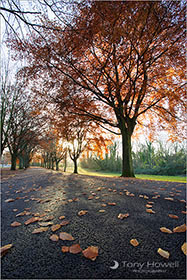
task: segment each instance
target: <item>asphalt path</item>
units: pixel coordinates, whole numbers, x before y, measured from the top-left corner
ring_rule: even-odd
[[[185,232],[168,234],[160,231],[161,226],[172,230],[175,227],[185,223],[186,215],[181,211],[187,211],[184,201],[185,197],[185,183],[163,182],[134,179],[113,178],[68,174],[64,174],[40,168],[31,168],[8,179],[2,180],[1,201],[1,236],[2,246],[13,243],[13,246],[2,259],[1,266],[1,279],[185,279],[185,256],[180,247],[185,243]],[[60,223],[59,217],[63,215],[70,223],[53,233],[50,228],[45,232],[33,234],[33,230],[40,227],[37,222],[24,226],[25,221],[34,216],[46,214],[43,218],[53,215],[52,223],[56,224]],[[70,246],[78,242],[83,250],[90,246],[99,246],[99,254],[95,261],[85,258],[82,254],[62,253],[61,246]],[[60,232],[66,232],[72,235],[75,239],[74,241],[66,241],[60,240],[55,242],[48,239],[55,232],[58,236]],[[169,259],[164,258],[157,253],[158,248],[168,251],[170,255]],[[152,207],[154,214],[145,212],[147,202],[153,202]],[[137,239],[139,244],[136,248],[130,244],[130,239]],[[122,219],[118,219],[119,213],[129,213],[129,217]],[[16,216],[19,212],[29,211],[31,215]],[[83,216],[76,214],[81,210],[88,210],[87,214]],[[10,226],[15,221],[20,222],[22,226],[14,227]],[[169,218],[168,214],[178,215],[178,219]],[[4,202],[8,199],[15,199],[11,202]],[[117,205],[107,205],[113,202]],[[168,197],[173,200],[164,199]],[[103,213],[98,210],[105,210]]]

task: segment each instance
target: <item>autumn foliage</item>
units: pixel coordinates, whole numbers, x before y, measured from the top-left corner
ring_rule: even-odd
[[[69,25],[62,25],[58,20],[54,21],[45,18],[42,22],[49,28],[41,29],[39,34],[34,32],[23,41],[13,40],[8,43],[21,55],[27,58],[28,66],[23,69],[29,80],[42,82],[42,89],[35,88],[51,100],[65,117],[68,113],[72,116],[86,117],[110,131],[122,135],[122,149],[123,153],[122,176],[134,177],[131,149],[131,138],[134,132],[136,125],[149,127],[150,133],[159,129],[167,129],[174,138],[183,133],[183,125],[185,102],[185,80],[184,76],[185,60],[184,42],[185,38],[185,8],[182,2],[176,1],[83,1],[77,6],[78,12]]]

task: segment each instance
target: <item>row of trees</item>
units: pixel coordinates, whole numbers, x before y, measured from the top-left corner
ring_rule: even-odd
[[[16,162],[19,158],[19,168],[28,168],[31,158],[31,156],[38,144],[39,136],[40,138],[41,121],[39,117],[33,114],[33,108],[31,105],[31,99],[28,95],[23,84],[14,78],[9,75],[9,72],[6,72],[4,76],[2,73],[0,84],[0,88],[1,98],[0,100],[1,118],[0,126],[1,130],[1,156],[6,149],[8,149],[10,153],[11,157],[11,170],[16,170]]]
[[[173,137],[182,136],[184,131],[182,127],[185,113],[185,77],[184,73],[185,65],[185,6],[183,1],[93,1],[89,0],[81,1],[64,1],[56,3],[54,1],[46,0],[41,6],[41,1],[35,0],[34,11],[28,11],[30,0],[24,9],[19,0],[10,1],[4,1],[1,10],[4,18],[7,23],[7,15],[13,15],[19,23],[18,27],[24,23],[28,28],[28,34],[23,33],[22,38],[14,31],[7,41],[8,46],[14,51],[15,59],[25,59],[27,64],[20,73],[27,78],[27,86],[31,86],[39,107],[47,101],[62,117],[63,121],[77,119],[82,121],[86,120],[111,132],[120,135],[122,139],[122,176],[134,177],[131,138],[138,126],[141,130],[144,124],[151,131],[156,131],[160,129],[167,129]],[[35,14],[37,15],[35,25],[32,20]],[[52,13],[48,14],[49,9]]]
[[[186,151],[184,145],[180,145],[176,143],[166,145],[161,142],[146,142],[146,144],[139,144],[136,152],[133,152],[133,161],[134,169],[136,174],[142,174],[165,175],[181,175],[185,176],[186,172]],[[109,152],[105,155],[103,159],[95,155],[91,155],[89,158],[81,160],[81,166],[88,169],[100,171],[111,172],[121,172],[121,158],[119,154],[119,148],[116,142],[108,148]]]

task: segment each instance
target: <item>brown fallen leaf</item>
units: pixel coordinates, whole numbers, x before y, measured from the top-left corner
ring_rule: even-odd
[[[50,222],[39,222],[38,224],[43,227],[49,226],[53,225],[53,222],[49,221]]]
[[[82,250],[79,244],[73,244],[73,245],[69,247],[69,252],[75,254],[80,253]]]
[[[129,213],[124,214],[120,213],[118,216],[118,219],[123,219],[128,217],[129,215]]]
[[[31,215],[31,212],[25,211],[19,213],[15,216],[17,217],[27,215]]]
[[[35,234],[47,231],[48,229],[48,227],[41,227],[36,229],[31,233]]]
[[[101,204],[102,207],[106,207],[107,205],[108,204],[103,204],[105,203]]]
[[[151,209],[146,209],[147,214],[148,213],[155,214],[155,213],[156,212]]]
[[[185,242],[181,247],[181,249],[186,256],[187,254],[187,243]]]
[[[152,205],[148,204],[146,204],[147,209],[148,208],[152,208]]]
[[[14,227],[21,226],[21,223],[20,223],[16,221],[10,224],[12,225],[10,226]]]
[[[51,225],[51,229],[53,232],[56,231],[61,228],[61,225],[60,224],[56,224],[52,226]]]
[[[173,229],[173,232],[178,232],[176,233],[185,232],[187,229],[186,224],[183,224],[183,225],[176,227]]]
[[[82,210],[78,212],[78,216],[80,216],[84,215],[88,213],[88,211],[84,210]]]
[[[37,217],[33,217],[29,219],[23,224],[28,225],[35,222],[40,221],[41,218]]]
[[[106,210],[101,210],[103,209],[99,210],[100,213],[104,213],[105,211]]]
[[[61,222],[60,225],[63,226],[64,226],[70,223],[69,221],[65,220]]]
[[[130,242],[130,244],[134,246],[135,247],[139,245],[139,242],[135,239],[131,239]]]
[[[47,216],[49,217],[42,218],[42,222],[43,221],[45,222],[50,221],[54,219],[54,216]]]
[[[94,199],[94,196],[90,196],[89,195],[88,200],[90,200]]]
[[[3,257],[13,245],[14,244],[8,244],[0,248],[1,253],[1,257]]]
[[[92,260],[93,261],[95,260],[98,255],[98,247],[96,246],[89,246],[88,248],[83,251],[82,252],[84,256],[85,257]]]
[[[187,214],[187,211],[181,211],[182,214]]]
[[[160,248],[156,251],[163,257],[169,259],[170,253],[169,252],[164,250]]]
[[[65,216],[60,216],[59,218],[60,220],[65,219]]]
[[[180,217],[176,216],[178,215],[168,214],[169,217],[174,219],[178,219]]]
[[[111,202],[111,204],[109,201],[108,205],[111,206],[115,206],[117,204],[115,202]]]
[[[171,234],[172,233],[173,233],[171,230],[165,227],[161,227],[160,230],[162,232]]]
[[[67,240],[70,241],[75,239],[71,236],[73,235],[69,235],[71,234],[65,232],[61,232],[59,237],[60,237],[61,240]]]
[[[164,198],[165,200],[174,201],[174,199],[169,197]]]
[[[10,199],[12,198],[5,200],[6,203],[13,202],[16,200],[14,199]]]
[[[50,240],[57,242],[59,240],[59,236],[55,234],[54,234],[50,236]]]
[[[17,212],[19,210],[17,209],[13,209],[13,212]]]
[[[69,252],[69,247],[67,246],[62,246],[61,250],[64,254],[65,253]]]

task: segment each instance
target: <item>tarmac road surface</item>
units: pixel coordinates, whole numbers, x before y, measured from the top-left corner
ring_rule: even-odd
[[[171,230],[176,227],[185,223],[186,215],[181,212],[187,210],[184,202],[185,196],[185,183],[163,182],[133,179],[113,178],[68,174],[64,174],[40,168],[31,168],[8,179],[2,180],[1,219],[1,234],[2,246],[13,243],[13,246],[2,259],[1,268],[1,279],[185,279],[185,256],[180,247],[185,243],[185,232],[168,234],[160,231],[161,226]],[[25,221],[35,215],[46,217],[53,215],[52,223],[57,224],[63,221],[58,218],[63,215],[70,223],[53,233],[50,228],[45,232],[37,234],[32,234],[33,230],[40,227],[37,222],[24,226]],[[82,254],[62,253],[61,246],[70,246],[78,242],[83,250],[90,246],[99,246],[99,254],[95,261],[85,258]],[[60,232],[66,232],[72,235],[75,239],[74,241],[65,241],[61,240],[54,242],[48,238],[53,234],[59,235]],[[158,248],[168,251],[170,255],[168,260],[157,253]],[[130,239],[137,239],[139,244],[136,248],[130,244]],[[117,219],[120,213],[129,213],[129,217],[122,219]],[[156,213],[146,213],[146,204],[152,205],[151,209]],[[82,216],[76,214],[81,210],[88,210],[87,214]],[[9,226],[15,221],[20,222],[21,226],[15,227]],[[19,213],[25,211],[31,214],[15,217]],[[178,219],[170,218],[167,214],[177,215]],[[13,199],[12,203],[4,201],[8,199]]]

